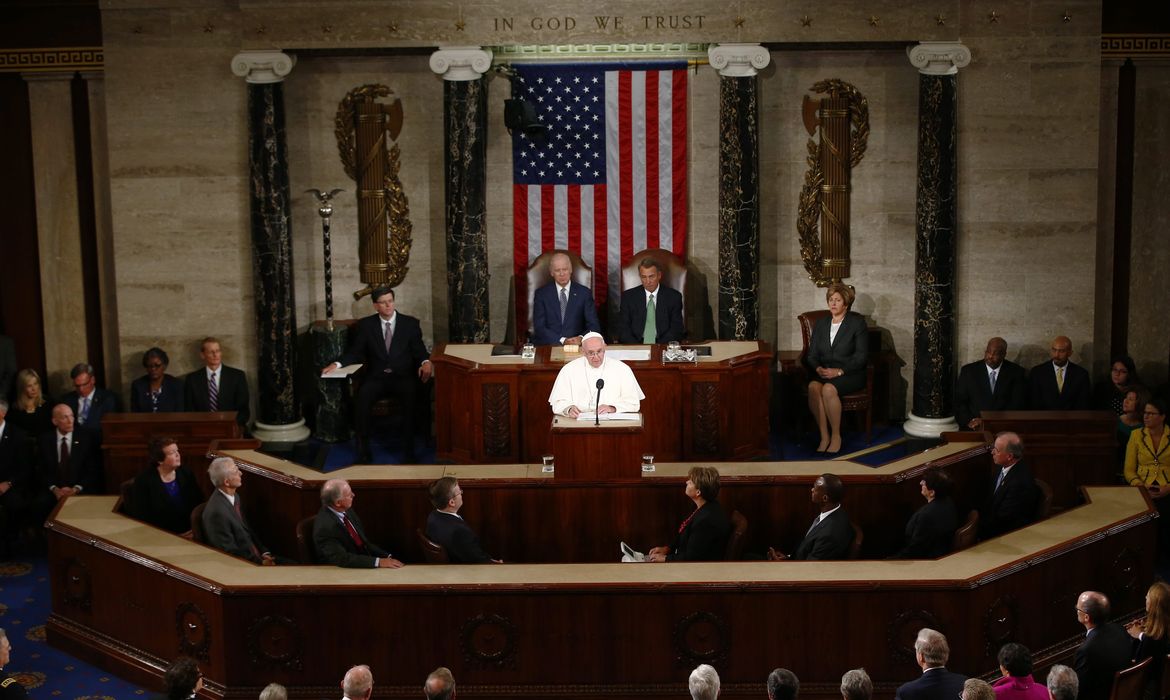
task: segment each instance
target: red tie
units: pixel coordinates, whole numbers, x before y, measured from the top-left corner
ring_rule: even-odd
[[[364,551],[364,544],[356,529],[344,513],[341,516],[342,521],[346,528],[349,535],[355,544],[359,551]]]

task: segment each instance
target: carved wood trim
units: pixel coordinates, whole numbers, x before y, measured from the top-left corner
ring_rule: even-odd
[[[483,383],[482,388],[482,415],[484,454],[490,457],[506,457],[512,453],[511,433],[510,386],[506,383]]]
[[[719,455],[719,435],[720,405],[718,394],[718,384],[714,382],[695,382],[691,384],[692,426],[692,452],[697,455]]]

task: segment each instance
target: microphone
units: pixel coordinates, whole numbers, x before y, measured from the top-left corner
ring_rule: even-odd
[[[595,385],[597,390],[597,401],[595,405],[595,426],[599,426],[600,393],[604,385],[604,379],[598,378]]]

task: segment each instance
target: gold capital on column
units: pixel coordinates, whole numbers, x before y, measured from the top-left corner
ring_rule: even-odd
[[[922,73],[928,75],[952,75],[957,74],[959,68],[967,66],[971,60],[971,54],[970,49],[961,43],[953,42],[922,42],[916,45],[907,48],[907,54],[912,65]]]
[[[770,54],[767,49],[759,44],[735,43],[725,43],[712,46],[708,49],[708,57],[710,65],[718,71],[721,77],[753,77],[770,63]]]
[[[248,84],[265,84],[282,82],[296,64],[296,56],[276,51],[245,51],[234,56],[231,62],[231,69],[234,74],[245,79]]]
[[[477,46],[457,46],[440,48],[432,54],[429,63],[431,69],[445,80],[456,81],[465,81],[476,80],[490,68],[493,58],[493,54]]]

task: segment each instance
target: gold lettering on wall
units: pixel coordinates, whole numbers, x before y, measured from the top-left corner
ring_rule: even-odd
[[[595,15],[590,19],[597,30],[619,32],[631,24],[645,30],[676,31],[704,28],[706,15],[641,15],[628,24],[626,16]],[[534,16],[525,18],[507,17],[493,17],[492,22],[494,32],[513,32],[517,24],[537,31],[564,32],[572,32],[579,26],[585,27],[590,24],[589,19],[570,16]]]

